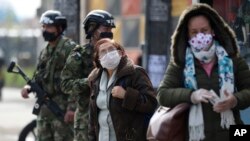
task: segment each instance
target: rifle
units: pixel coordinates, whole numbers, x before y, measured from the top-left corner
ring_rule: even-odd
[[[31,87],[29,91],[30,92],[35,92],[36,94],[37,100],[35,104],[32,112],[34,115],[38,115],[40,111],[42,105],[45,104],[50,111],[63,123],[64,123],[64,116],[65,114],[63,110],[61,110],[57,103],[53,101],[43,89],[33,80],[29,79],[29,78],[16,63],[12,61],[9,66],[7,70],[7,72],[12,73],[20,74],[25,80],[30,87]],[[73,129],[70,128],[72,132],[73,135]],[[70,125],[69,127],[71,127]]]

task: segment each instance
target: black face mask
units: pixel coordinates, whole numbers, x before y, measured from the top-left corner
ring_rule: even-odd
[[[43,35],[44,40],[47,41],[52,42],[56,40],[58,36],[54,33],[49,32],[47,31],[43,31],[42,35]]]
[[[113,33],[111,32],[101,32],[100,35],[100,39],[103,38],[108,38],[113,39]]]

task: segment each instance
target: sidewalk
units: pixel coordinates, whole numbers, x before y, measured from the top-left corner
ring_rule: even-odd
[[[35,100],[34,96],[29,96],[32,98],[28,99],[24,99],[20,96],[20,92],[21,90],[17,88],[4,88],[3,91],[3,98],[1,102],[0,103],[0,140],[3,141],[17,141],[19,132],[20,132],[23,127],[33,119],[37,117],[36,116],[32,115],[33,104],[34,104]]]

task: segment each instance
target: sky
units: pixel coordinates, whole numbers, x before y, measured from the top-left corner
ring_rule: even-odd
[[[39,6],[40,8],[41,0],[0,0],[0,2],[2,1],[4,3],[9,3],[13,8],[13,9],[20,20],[21,19],[31,18],[34,17],[36,14],[36,10]]]

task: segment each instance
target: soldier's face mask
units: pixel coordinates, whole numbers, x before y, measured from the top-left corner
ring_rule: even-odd
[[[107,38],[113,39],[113,33],[109,31],[102,31],[98,29],[97,31],[99,35],[98,39]]]
[[[58,36],[57,35],[57,34],[53,32],[49,32],[45,30],[42,32],[43,37],[45,41],[52,42],[56,40]]]
[[[108,27],[106,26],[100,25],[97,30],[97,31],[99,38],[100,39],[104,38],[108,38],[113,39],[112,27]]]
[[[108,38],[113,39],[113,33],[111,32],[101,32],[100,35],[100,39],[103,38]]]

